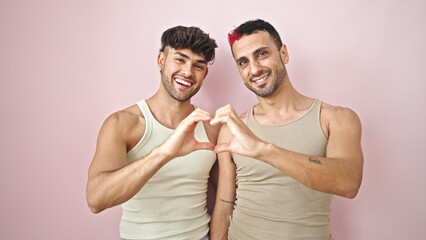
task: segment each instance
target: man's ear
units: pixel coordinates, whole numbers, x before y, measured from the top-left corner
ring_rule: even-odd
[[[204,77],[204,79],[207,75],[209,70],[206,66],[206,71]]]
[[[287,49],[285,44],[284,44],[281,46],[280,53],[284,62],[284,64],[287,64],[289,61],[289,57]]]
[[[162,71],[164,67],[165,57],[166,57],[164,52],[160,51],[158,55],[157,60],[158,67],[161,73],[161,71]]]

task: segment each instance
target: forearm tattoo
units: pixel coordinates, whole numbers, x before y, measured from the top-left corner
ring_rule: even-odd
[[[230,204],[234,204],[235,206],[235,201],[230,201],[222,199],[220,199],[220,201],[226,203]]]
[[[309,157],[309,162],[316,164],[321,165],[321,161],[318,159],[311,157]]]

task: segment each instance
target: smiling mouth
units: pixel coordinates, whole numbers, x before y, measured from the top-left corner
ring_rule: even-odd
[[[192,87],[193,83],[189,81],[184,80],[179,78],[175,78],[175,81],[180,84],[186,86],[190,87],[191,85]]]
[[[268,74],[263,77],[257,80],[252,80],[252,82],[256,83],[260,83],[266,80],[270,75],[271,74]]]

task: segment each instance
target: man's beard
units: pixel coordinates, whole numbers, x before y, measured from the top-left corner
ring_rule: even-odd
[[[265,87],[255,88],[250,85],[251,80],[248,81],[250,82],[245,83],[246,87],[260,97],[266,97],[270,96],[275,93],[282,83],[287,73],[285,67],[278,69],[274,72],[274,78],[269,86]]]
[[[178,89],[177,91],[174,87],[174,76],[172,76],[173,80],[172,80],[168,77],[164,71],[161,74],[162,83],[165,88],[170,96],[174,99],[178,101],[183,102],[187,101],[196,94],[199,90],[201,86],[201,85],[197,87],[197,88],[190,92],[185,95],[179,94]]]

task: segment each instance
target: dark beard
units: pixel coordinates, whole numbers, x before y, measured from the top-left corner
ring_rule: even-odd
[[[173,81],[175,80],[172,80],[166,76],[165,72],[161,73],[161,77],[162,83],[165,88],[170,96],[174,99],[181,102],[185,102],[192,98],[199,90],[201,86],[200,86],[193,91],[182,97],[178,97],[178,93],[177,93],[176,89],[173,88]]]
[[[256,94],[257,96],[262,97],[266,97],[270,96],[275,93],[282,83],[287,73],[285,67],[281,68],[283,69],[279,69],[274,72],[275,78],[271,85],[268,87],[262,87],[261,85],[259,89],[256,89],[252,87],[247,83],[245,84],[247,88]]]

